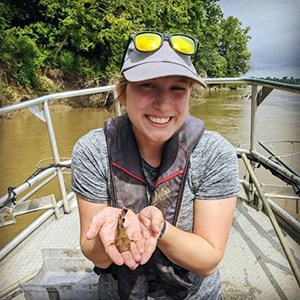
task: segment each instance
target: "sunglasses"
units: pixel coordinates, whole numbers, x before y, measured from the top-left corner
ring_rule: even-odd
[[[188,35],[176,33],[176,34],[161,33],[152,31],[144,31],[130,35],[128,45],[126,49],[124,54],[127,52],[128,47],[131,41],[133,41],[135,48],[139,51],[145,53],[154,52],[158,50],[162,46],[164,41],[168,40],[170,45],[172,49],[181,54],[193,56],[193,61],[195,64],[197,54],[199,41],[196,39]],[[123,60],[124,62],[125,55],[123,55]]]

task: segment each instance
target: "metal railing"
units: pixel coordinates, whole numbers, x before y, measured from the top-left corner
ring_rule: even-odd
[[[13,190],[13,196],[8,193],[0,198],[0,206],[3,206],[7,201],[11,200],[9,197],[17,196],[42,179],[46,178],[50,173],[55,173],[54,177],[58,178],[63,204],[64,210],[68,214],[70,211],[67,199],[67,193],[62,172],[64,165],[68,165],[69,162],[61,162],[58,149],[53,125],[49,106],[49,102],[56,100],[93,94],[107,92],[112,92],[115,100],[117,96],[114,85],[106,86],[75,91],[71,91],[47,95],[24,102],[1,108],[0,109],[0,116],[14,111],[27,108],[28,109],[46,123],[55,167],[49,168],[33,178],[27,181]],[[115,108],[116,114],[120,114],[120,109],[119,102],[115,101]],[[42,105],[42,110],[39,106]]]
[[[278,173],[284,181],[294,185],[298,188],[298,194],[300,190],[300,176],[295,170],[281,163],[281,165],[264,156],[256,151],[256,113],[259,106],[274,89],[297,93],[300,93],[300,85],[292,85],[283,83],[251,78],[240,79],[230,78],[232,79],[213,78],[205,82],[208,84],[239,83],[246,83],[251,85],[251,116],[250,141],[250,150],[241,149],[237,149],[237,153],[242,158],[249,175],[249,183],[244,187],[246,190],[246,194],[251,202],[255,195],[259,197],[266,212],[272,224],[279,241],[285,254],[299,286],[300,286],[300,273],[299,268],[286,242],[280,227],[268,200],[263,191],[254,171],[253,165],[251,165],[251,160],[256,161],[262,164],[266,167]],[[291,226],[296,223],[295,229],[299,231],[299,222],[292,218]],[[286,213],[283,210],[279,210],[279,214],[283,217]]]

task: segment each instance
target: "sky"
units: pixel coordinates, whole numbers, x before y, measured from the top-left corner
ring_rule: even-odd
[[[265,77],[269,76],[281,78],[284,76],[300,78],[300,0],[220,0],[219,3],[224,13],[224,17],[233,16],[238,18],[242,24],[242,28],[249,26],[251,29],[249,34],[252,38],[248,43],[248,48],[251,54],[250,64],[254,67],[244,76]]]

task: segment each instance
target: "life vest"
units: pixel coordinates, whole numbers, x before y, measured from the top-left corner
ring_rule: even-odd
[[[193,150],[199,141],[204,131],[204,122],[189,115],[182,127],[166,144],[164,149],[161,163],[151,197],[147,196],[147,183],[142,170],[140,153],[132,130],[131,122],[126,114],[120,117],[113,118],[105,122],[104,129],[107,143],[112,185],[111,190],[112,201],[111,205],[115,207],[125,207],[132,210],[136,213],[140,212],[143,208],[149,205],[153,205],[161,210],[166,220],[176,226],[178,219],[184,192],[188,170],[190,165],[190,156]],[[191,284],[186,277],[187,271],[171,263],[158,248],[157,248],[147,264],[139,267],[134,271],[130,270],[125,266],[117,267],[117,273],[114,265],[114,273],[117,274],[119,292],[121,299],[147,299],[147,283],[144,275],[149,267],[158,276],[166,293],[176,299],[182,299],[186,297],[187,291]]]

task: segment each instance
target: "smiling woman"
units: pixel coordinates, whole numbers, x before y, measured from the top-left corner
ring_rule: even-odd
[[[128,112],[123,115],[106,121],[103,129],[93,130],[78,141],[74,148],[72,160],[72,189],[77,195],[81,230],[80,241],[82,253],[95,264],[95,272],[99,275],[100,299],[212,299],[221,299],[221,280],[217,267],[223,256],[233,217],[237,194],[239,190],[237,156],[231,144],[217,133],[205,130],[204,122],[189,115],[190,96],[194,83],[205,87],[205,83],[198,77],[190,56],[196,58],[197,40],[185,35],[141,32],[131,35],[124,56],[120,79],[116,86],[119,100]],[[126,249],[118,250],[120,230],[127,241]],[[158,40],[158,45],[151,47],[153,34]],[[142,47],[136,40],[142,38]],[[189,47],[185,48],[187,38]]]
[[[132,128],[135,138],[139,145],[139,150],[146,161],[153,166],[159,166],[161,159],[161,155],[165,142],[171,138],[182,126],[188,115],[191,84],[187,78],[178,76],[167,77],[138,82],[128,82],[126,97],[120,94],[119,98],[122,104],[126,109],[132,124]],[[155,157],[158,152],[159,156]]]

